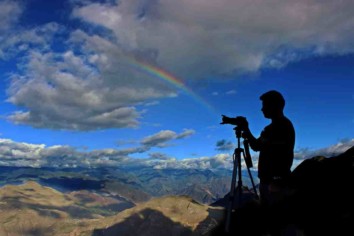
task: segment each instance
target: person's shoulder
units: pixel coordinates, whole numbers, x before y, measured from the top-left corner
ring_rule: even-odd
[[[283,125],[291,129],[294,129],[293,123],[292,122],[289,118],[284,116],[283,123]]]
[[[283,120],[285,123],[292,124],[291,120],[287,117],[285,115],[283,119]]]
[[[284,128],[288,127],[289,128],[293,127],[293,124],[290,119],[285,116],[275,122],[275,125],[280,128]]]

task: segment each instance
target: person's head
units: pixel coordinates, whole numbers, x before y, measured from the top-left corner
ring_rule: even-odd
[[[265,117],[271,119],[278,116],[283,115],[283,110],[285,105],[285,101],[282,95],[282,94],[277,91],[273,90],[272,90],[265,93],[260,96],[260,100],[262,100],[262,111]]]

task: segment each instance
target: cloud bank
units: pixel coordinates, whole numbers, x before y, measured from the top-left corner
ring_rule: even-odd
[[[262,67],[279,67],[291,61],[315,54],[338,53],[354,52],[351,42],[354,36],[351,30],[353,26],[353,2],[349,1],[334,2],[330,1],[283,1],[279,0],[265,1],[230,0],[212,1],[191,1],[187,0],[177,1],[170,0],[158,1],[124,0],[115,5],[109,4],[90,4],[82,7],[74,8],[73,15],[83,21],[109,29],[117,39],[121,47],[147,57],[144,53],[154,52],[153,60],[163,67],[183,77],[207,77],[214,74],[226,74],[236,71],[256,71]]]
[[[178,169],[192,168],[195,169],[206,169],[231,168],[231,160],[229,154],[220,154],[209,157],[194,158],[179,160],[162,153],[150,152],[150,158],[135,158],[130,155],[140,151],[147,153],[148,149],[139,148],[135,149],[105,149],[86,152],[81,151],[69,146],[47,146],[43,144],[37,144],[21,143],[6,139],[0,139],[0,165],[7,166],[54,167],[85,167],[89,168],[104,167],[149,167],[157,169],[169,168]]]
[[[56,167],[84,167],[88,168],[105,167],[148,167],[158,169],[172,168],[173,169],[226,169],[230,170],[234,167],[231,153],[220,153],[213,156],[208,156],[193,158],[177,159],[162,152],[157,152],[151,151],[152,146],[142,146],[134,148],[122,149],[107,149],[88,151],[82,151],[70,146],[54,145],[56,146],[47,146],[43,144],[33,144],[21,142],[17,142],[9,139],[0,139],[0,165],[7,166]],[[344,141],[326,148],[315,150],[305,150],[295,153],[294,168],[305,159],[320,155],[327,157],[331,157],[344,152],[354,146],[354,139]],[[148,153],[149,158],[138,158],[133,156],[137,153]],[[253,158],[254,168],[257,168],[257,154]],[[246,168],[245,164],[242,160],[242,168]],[[169,133],[164,131],[156,134],[160,134]],[[156,137],[159,135],[153,135],[149,137]]]
[[[270,1],[224,0],[217,1],[209,0],[179,0],[150,1],[144,0],[129,0],[111,1],[102,3],[74,0],[69,20],[75,20],[76,28],[72,29],[55,22],[24,29],[17,20],[23,11],[27,10],[19,2],[9,1],[0,1],[0,32],[4,33],[0,38],[0,59],[17,58],[19,70],[11,75],[11,84],[8,90],[8,101],[22,109],[7,117],[14,123],[30,125],[37,128],[76,130],[81,131],[114,128],[137,127],[146,107],[142,109],[139,105],[148,104],[159,99],[178,96],[178,91],[144,72],[139,63],[144,62],[164,69],[184,81],[228,77],[244,73],[252,73],[264,68],[280,68],[291,62],[314,56],[353,53],[354,1],[326,1],[308,0],[290,1],[274,0]],[[20,59],[15,56],[20,54],[25,54]]]
[[[295,157],[295,159],[301,160],[316,156],[318,156],[331,157],[344,152],[350,148],[354,146],[354,139],[350,139],[346,140],[343,140],[336,144],[331,146],[315,150],[307,149],[301,149],[294,153]]]

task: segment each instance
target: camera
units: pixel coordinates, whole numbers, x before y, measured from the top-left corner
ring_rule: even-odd
[[[222,115],[222,122],[219,124],[229,124],[233,125],[238,126],[243,129],[247,127],[248,123],[245,117],[241,116],[238,116],[234,118],[231,118],[224,115]]]

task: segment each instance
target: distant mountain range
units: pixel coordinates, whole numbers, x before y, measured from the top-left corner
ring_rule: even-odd
[[[47,236],[117,235],[123,229],[125,235],[134,235],[138,232],[149,232],[141,235],[153,235],[154,232],[161,235],[164,231],[168,234],[175,235],[198,235],[202,232],[207,232],[218,224],[222,219],[224,212],[223,208],[215,209],[219,206],[211,206],[211,204],[223,198],[230,191],[231,170],[164,169],[142,168],[58,168],[44,167],[40,168],[0,166],[0,235],[27,236]],[[242,184],[250,184],[249,176],[245,170]]]
[[[44,167],[40,168],[24,167],[14,167],[0,166],[0,187],[9,184],[20,184],[30,180],[34,181],[44,186],[50,187],[65,193],[66,192],[85,190],[106,196],[111,196],[124,199],[128,202],[135,203],[147,201],[152,197],[159,197],[167,195],[186,195],[203,204],[210,204],[225,196],[228,192],[230,188],[231,177],[232,171],[223,169],[214,171],[208,170],[184,169],[169,169],[137,168],[58,168]],[[250,185],[250,180],[247,172],[244,172],[243,185]],[[253,172],[254,180],[256,175]]]

